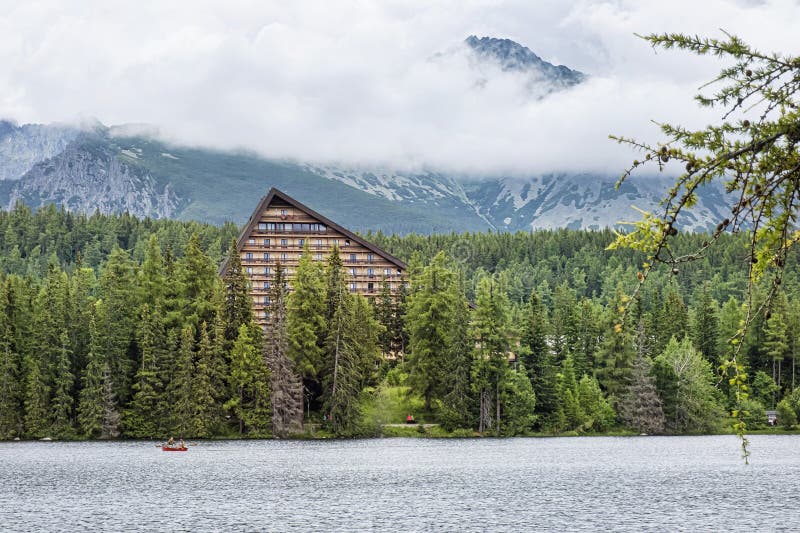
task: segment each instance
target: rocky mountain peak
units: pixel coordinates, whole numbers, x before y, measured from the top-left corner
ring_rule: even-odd
[[[554,65],[542,59],[528,48],[512,40],[490,37],[478,37],[471,34],[464,42],[470,50],[474,52],[480,59],[492,62],[500,66],[503,71],[511,71],[534,74],[566,87],[578,84],[586,79],[586,75],[563,65]]]

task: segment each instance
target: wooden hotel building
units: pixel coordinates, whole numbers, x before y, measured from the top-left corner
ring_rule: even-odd
[[[251,292],[256,319],[261,325],[265,325],[269,303],[268,294],[276,266],[279,262],[284,267],[290,288],[301,255],[307,243],[315,261],[326,261],[334,246],[338,246],[350,291],[372,297],[379,294],[384,278],[395,293],[404,281],[406,264],[378,247],[332,221],[279,190],[272,188],[262,199],[238,238],[237,245],[243,268],[251,281]],[[226,273],[227,261],[221,267],[221,274]]]

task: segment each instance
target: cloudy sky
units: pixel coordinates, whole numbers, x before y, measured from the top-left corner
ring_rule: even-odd
[[[800,2],[794,0],[565,1],[561,0],[412,0],[206,1],[202,0],[122,2],[103,0],[81,2],[0,0],[0,116],[23,122],[73,121],[78,117],[95,117],[105,124],[144,123],[156,125],[161,137],[183,144],[254,150],[267,156],[354,165],[440,170],[478,175],[505,173],[529,174],[555,170],[616,172],[636,155],[606,139],[609,132],[653,140],[659,139],[651,120],[702,126],[716,115],[698,111],[690,98],[701,84],[713,77],[721,65],[716,60],[653,50],[633,33],[673,31],[720,36],[720,28],[738,35],[765,51],[800,53]],[[590,81],[575,89],[540,100],[526,98],[518,77],[498,72],[483,87],[475,84],[475,72],[457,51],[459,43],[470,34],[514,39],[552,63],[565,65],[591,75]]]

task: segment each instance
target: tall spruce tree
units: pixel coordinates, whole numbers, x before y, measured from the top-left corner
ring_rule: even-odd
[[[712,364],[716,363],[719,358],[717,350],[718,315],[719,311],[717,302],[712,298],[710,282],[707,282],[702,285],[697,294],[694,309],[691,331],[692,340],[697,348],[706,358]]]
[[[409,380],[412,390],[422,395],[426,412],[430,410],[435,400],[440,400],[449,392],[447,387],[448,379],[447,373],[449,350],[452,344],[461,300],[455,273],[446,267],[447,259],[444,253],[440,252],[433,259],[429,265],[423,268],[417,276],[411,278],[411,292],[408,297],[405,321],[409,336],[409,344],[410,352],[407,360],[410,372]]]
[[[648,357],[640,350],[633,365],[631,375],[631,381],[620,403],[620,415],[627,426],[641,433],[654,434],[659,434],[663,432],[665,423],[661,400],[659,396],[655,381],[651,375],[651,363]]]
[[[128,407],[123,413],[122,421],[126,436],[138,438],[153,438],[161,435],[164,428],[162,423],[163,407],[162,402],[166,400],[160,371],[165,359],[164,330],[158,307],[151,312],[149,304],[145,303],[142,307],[142,311],[137,334],[137,341],[141,351],[141,360],[135,376],[133,387],[133,398]]]
[[[303,413],[303,392],[302,381],[296,372],[294,363],[289,356],[289,340],[287,310],[287,291],[284,268],[278,263],[275,269],[274,282],[269,291],[270,300],[269,315],[265,332],[264,355],[267,366],[270,371],[270,382],[272,413],[272,435],[283,439],[301,428]]]
[[[239,425],[239,433],[257,436],[265,434],[271,426],[271,412],[269,384],[270,380],[269,371],[262,356],[261,344],[263,341],[259,332],[254,325],[242,325],[231,353],[230,375],[229,380],[231,391],[231,397],[224,407],[231,410]]]
[[[502,430],[502,393],[505,388],[510,371],[508,361],[510,350],[510,306],[507,296],[492,277],[487,275],[480,279],[478,286],[476,304],[470,329],[470,337],[475,341],[473,371],[473,385],[479,396],[480,404],[478,426],[479,432],[492,430],[499,435]]]
[[[225,340],[224,345],[225,351],[229,351],[237,337],[239,329],[242,324],[249,324],[253,318],[253,301],[250,292],[250,281],[242,265],[235,239],[229,247],[226,271],[223,278],[224,300],[221,314],[224,327],[223,335]]]
[[[204,321],[211,323],[214,318],[215,309],[214,303],[215,287],[218,282],[216,269],[210,259],[202,250],[200,246],[199,235],[195,232],[190,237],[183,256],[178,263],[176,271],[183,302],[183,323],[192,325],[195,329],[199,328],[200,323]]]
[[[96,320],[94,314],[90,317],[90,341],[89,348],[86,358],[87,363],[82,375],[82,388],[80,392],[77,413],[78,424],[81,434],[89,438],[99,438],[103,431],[104,407],[104,373],[107,366],[99,341]],[[102,302],[98,302],[95,307],[102,306]]]
[[[326,287],[324,275],[321,265],[313,260],[310,250],[307,244],[300,258],[295,277],[292,283],[293,290],[287,299],[287,318],[289,338],[289,356],[294,361],[298,373],[302,376],[304,384],[304,393],[309,399],[310,403],[316,404],[322,392],[321,378],[325,364],[325,355],[324,344],[327,328],[325,317],[328,312],[328,304],[326,298]]]
[[[74,436],[73,411],[74,405],[74,398],[72,394],[74,383],[74,376],[71,371],[71,356],[72,352],[69,337],[65,328],[60,333],[56,354],[56,359],[54,363],[54,375],[52,397],[50,404],[51,434],[60,438],[69,438]]]
[[[11,313],[10,284],[6,279],[0,279],[0,440],[13,438],[19,436],[22,430],[21,417],[22,412],[21,365],[21,358],[15,346]]]
[[[190,428],[190,432],[193,436],[203,438],[212,436],[215,430],[218,429],[220,412],[217,401],[221,396],[220,391],[215,389],[214,368],[216,367],[215,358],[216,354],[209,336],[206,322],[201,322],[199,339],[197,346],[196,360],[194,378],[192,382],[192,414]]]
[[[171,415],[170,432],[188,436],[192,428],[193,416],[195,412],[193,383],[194,377],[194,332],[191,325],[187,325],[181,330],[178,351],[175,358],[172,379],[167,385],[166,390],[167,397],[171,407]]]
[[[99,348],[104,354],[106,363],[109,367],[113,383],[114,394],[117,400],[123,404],[127,402],[131,395],[131,386],[135,369],[135,332],[139,309],[135,279],[135,267],[127,252],[115,246],[110,255],[107,264],[100,276],[100,296],[103,301],[102,311],[96,314]]]

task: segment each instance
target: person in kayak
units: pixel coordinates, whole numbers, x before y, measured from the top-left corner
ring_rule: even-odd
[[[172,435],[167,442],[166,446],[167,445],[169,447],[174,447],[175,443],[174,437]]]

